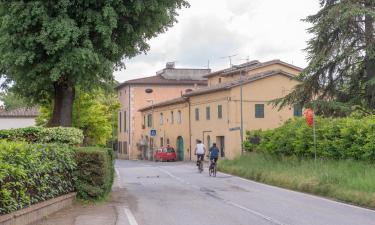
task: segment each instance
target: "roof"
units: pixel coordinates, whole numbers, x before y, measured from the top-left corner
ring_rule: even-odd
[[[177,98],[176,98],[169,100],[158,103],[139,109],[139,111],[146,111],[156,107],[166,106],[175,104],[180,103],[186,102],[187,100],[187,98],[181,97]]]
[[[216,76],[220,74],[222,76],[226,76],[231,74],[236,73],[240,71],[245,68],[247,72],[248,71],[249,71],[259,68],[275,64],[280,64],[293,69],[297,70],[302,71],[303,69],[299,67],[293,65],[282,61],[278,59],[274,60],[273,60],[265,62],[262,63],[257,60],[250,61],[250,62],[238,65],[238,66],[225,69],[221,70],[205,75],[204,77],[207,78]]]
[[[295,79],[295,75],[286,72],[282,70],[270,70],[272,71],[267,71],[259,73],[246,77],[243,81],[239,80],[237,80],[230,82],[226,83],[222,83],[222,84],[204,88],[200,88],[200,89],[182,95],[187,97],[199,95],[215,92],[225,90],[227,90],[240,85],[242,84],[246,84],[252,82],[272,76],[277,75],[283,75],[293,79],[294,77]]]
[[[37,117],[39,114],[39,108],[37,107],[22,107],[24,108],[20,108],[8,111],[0,111],[0,118],[6,118],[13,117],[11,118],[20,117]]]
[[[163,76],[159,75],[155,75],[157,76],[153,76],[136,79],[126,81],[118,85],[115,89],[118,89],[124,86],[129,85],[196,85],[194,84],[201,85],[207,85],[207,80],[191,80],[179,79],[181,80],[175,79],[165,79]]]

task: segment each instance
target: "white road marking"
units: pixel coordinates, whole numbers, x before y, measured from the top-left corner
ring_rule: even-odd
[[[126,208],[124,208],[124,211],[127,216],[128,220],[130,224],[131,225],[138,225],[138,224],[135,218],[130,209]]]
[[[270,185],[268,184],[262,183],[247,179],[234,175],[229,174],[222,172],[217,172],[224,175],[231,176],[240,180],[255,184],[266,186],[270,188],[285,191],[295,193],[308,197],[316,199],[321,200],[335,204],[342,205],[340,206],[345,206],[351,208],[368,211],[373,213],[374,211],[374,210],[357,206],[329,199],[323,197],[317,196],[310,194],[292,190]]]
[[[239,204],[235,203],[231,201],[220,198],[217,198],[227,204],[232,206],[243,210],[247,212],[257,216],[276,225],[288,225],[272,218],[261,213],[245,207]],[[202,189],[199,187],[200,186],[194,185],[183,179],[174,175],[168,171],[162,168],[158,167],[158,169],[168,175],[172,178],[184,184],[189,185],[198,190]]]
[[[116,175],[118,187],[121,188],[122,188],[121,179],[121,177],[118,169],[116,167],[115,169]]]

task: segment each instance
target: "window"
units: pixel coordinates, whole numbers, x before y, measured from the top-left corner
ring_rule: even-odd
[[[171,119],[170,123],[173,124],[174,122],[174,113],[175,112],[171,111]]]
[[[124,154],[128,154],[128,147],[127,142],[123,142],[123,149],[122,149]]]
[[[218,83],[222,83],[220,82],[222,81],[220,77],[218,80]]]
[[[206,108],[206,120],[210,120],[210,108],[208,105]]]
[[[294,115],[296,117],[301,117],[302,115],[302,108],[299,104],[295,104],[293,107]]]
[[[217,114],[219,119],[223,118],[222,117],[222,105],[218,105],[217,110]]]
[[[180,110],[177,112],[177,123],[179,123],[179,125],[182,121],[182,114]]]
[[[124,111],[124,116],[123,114],[124,119],[123,117],[124,123],[124,132],[126,132],[127,126],[127,118],[126,114],[127,116],[126,111]]]
[[[160,113],[160,125],[163,125],[164,120],[163,115],[163,113]]]
[[[162,136],[160,139],[160,145],[161,147],[164,146],[164,140]]]
[[[152,126],[152,114],[148,114],[147,117],[148,122],[147,120],[147,125],[150,129]]]
[[[195,120],[198,121],[199,121],[199,109],[197,108],[195,108]]]
[[[118,151],[121,155],[122,153],[122,143],[120,140],[118,143]]]
[[[255,118],[264,118],[264,104],[255,104]]]
[[[119,115],[119,131],[121,134],[122,128],[122,114],[120,110]]]
[[[168,146],[170,143],[170,141],[168,137],[166,143]]]
[[[142,123],[143,130],[146,125],[146,115],[144,115],[143,118],[143,125]]]

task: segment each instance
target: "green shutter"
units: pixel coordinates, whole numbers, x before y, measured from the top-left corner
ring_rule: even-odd
[[[122,114],[120,110],[119,115],[119,131],[121,134],[122,128]]]
[[[210,120],[210,108],[208,105],[206,108],[206,120]]]
[[[302,115],[302,108],[299,104],[295,104],[293,107],[294,115],[296,117],[301,117]]]
[[[218,114],[218,118],[221,119],[222,117],[222,105],[218,105],[218,110],[217,108],[218,112],[217,111]]]
[[[198,121],[199,119],[199,110],[197,107],[195,110],[195,120]]]
[[[264,118],[264,104],[255,104],[255,118]]]

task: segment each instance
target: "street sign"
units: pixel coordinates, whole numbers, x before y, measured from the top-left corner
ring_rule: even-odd
[[[150,132],[150,136],[154,136],[152,137],[156,136],[156,132],[157,134],[156,129],[151,129]]]
[[[233,131],[240,130],[240,127],[235,127],[233,128],[229,128],[229,131]]]

